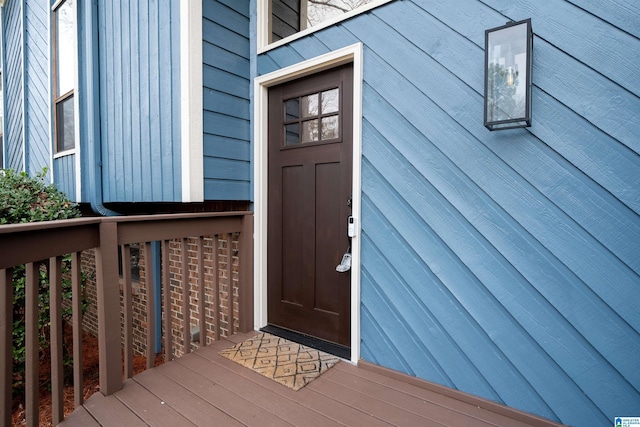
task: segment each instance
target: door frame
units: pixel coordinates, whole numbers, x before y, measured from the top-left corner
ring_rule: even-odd
[[[268,184],[268,89],[272,86],[349,63],[353,63],[353,116],[352,215],[355,219],[357,232],[352,241],[351,294],[351,362],[356,364],[360,357],[360,266],[361,230],[360,224],[361,212],[361,166],[362,144],[362,101],[363,47],[362,43],[357,43],[289,66],[255,78],[254,83],[254,148],[253,171],[254,196],[254,328],[257,330],[267,325],[267,228]]]

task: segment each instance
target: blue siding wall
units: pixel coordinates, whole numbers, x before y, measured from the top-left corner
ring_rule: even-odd
[[[34,174],[39,172],[45,167],[50,167],[51,151],[52,146],[49,138],[50,120],[49,79],[50,73],[49,56],[50,49],[48,40],[49,28],[49,11],[48,3],[41,0],[26,0],[24,6],[25,44],[24,48],[25,60],[25,86],[24,90],[25,106],[24,116],[25,122],[25,141],[27,141],[27,173]],[[75,200],[75,192],[71,195]]]
[[[99,31],[100,92],[103,196],[104,202],[164,202],[181,201],[180,102],[180,89],[179,14],[180,2],[167,0],[137,2],[100,0],[98,5]]]
[[[53,178],[57,188],[61,191],[65,193],[70,200],[76,201],[76,162],[75,164],[76,154],[72,155],[68,155],[54,159],[54,174]]]
[[[3,33],[4,78],[7,84],[4,89],[5,103],[5,131],[4,138],[5,150],[4,157],[5,167],[18,170],[24,170],[23,123],[23,51],[22,46],[24,26],[22,4],[18,1],[7,2],[3,10]]]
[[[249,32],[249,1],[225,0],[203,0],[203,107],[205,200],[250,200],[250,108],[249,59],[250,55]]]
[[[362,357],[367,360],[555,420],[578,426],[609,425],[614,416],[640,413],[640,311],[637,306],[640,284],[640,60],[640,7],[635,2],[586,0],[578,7],[569,1],[458,0],[454,1],[398,0],[259,56],[258,69],[260,75],[359,41],[364,43],[362,198]],[[482,126],[484,29],[531,17],[534,31],[533,122],[532,128],[491,133]]]

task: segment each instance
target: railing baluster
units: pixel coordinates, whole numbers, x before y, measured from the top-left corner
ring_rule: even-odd
[[[221,323],[220,318],[220,282],[219,277],[220,273],[219,258],[219,254],[220,236],[215,234],[214,239],[214,258],[213,262],[214,268],[213,297],[214,317],[215,321],[214,328],[214,338],[216,342],[220,340]]]
[[[155,301],[154,262],[150,242],[144,242],[145,270],[146,294],[147,339],[147,343],[146,347],[147,351],[147,369],[154,367],[155,357]]]
[[[26,415],[27,426],[37,426],[39,422],[39,391],[38,364],[39,348],[38,323],[39,263],[30,262],[26,266],[25,301],[26,308],[25,311],[25,332],[26,336],[25,340],[26,352],[26,403],[27,417]]]
[[[162,244],[162,281],[164,312],[164,344],[165,362],[171,361],[172,356],[172,309],[171,298],[170,275],[170,264],[169,241],[163,239]]]
[[[182,239],[182,285],[183,309],[183,320],[184,354],[187,354],[191,352],[190,330],[190,291],[188,261],[189,252],[188,249],[188,240],[184,236]]]
[[[12,378],[13,365],[12,342],[13,316],[13,297],[12,268],[0,269],[0,376],[0,423],[7,426],[11,424]]]
[[[197,245],[198,263],[197,267],[198,269],[198,302],[200,341],[200,348],[206,346],[207,327],[206,326],[205,301],[204,258],[204,241],[203,236],[199,236]]]
[[[81,257],[79,252],[74,252],[71,256],[72,294],[72,312],[73,346],[73,362],[74,384],[74,407],[77,408],[83,404],[83,380],[82,321],[83,316],[82,307],[83,294],[82,292]]]
[[[124,330],[124,373],[125,379],[133,377],[133,324],[132,305],[133,301],[132,294],[131,259],[130,244],[121,245],[121,250],[123,285],[123,314],[124,320],[123,324]]]
[[[51,365],[52,419],[54,425],[60,423],[64,419],[63,385],[64,376],[63,367],[63,330],[62,307],[62,258],[59,256],[49,258],[50,306],[50,343]]]

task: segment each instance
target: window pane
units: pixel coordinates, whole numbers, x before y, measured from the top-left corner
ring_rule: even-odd
[[[313,142],[318,141],[318,121],[317,119],[311,120],[303,122],[303,129],[302,142]]]
[[[75,144],[75,139],[74,100],[73,95],[56,104],[56,136],[57,152],[73,149]]]
[[[75,25],[73,0],[66,0],[63,4],[58,7],[55,12],[56,26],[56,76],[57,89],[56,98],[74,89],[75,42],[74,30]]]
[[[336,116],[331,116],[322,118],[322,135],[321,139],[323,140],[334,139],[339,137],[339,122],[337,114]]]
[[[302,117],[306,117],[315,116],[319,114],[318,105],[318,93],[310,95],[301,97]]]
[[[295,98],[290,100],[285,101],[285,121],[291,121],[299,119],[300,115],[300,105],[299,99]]]
[[[271,27],[270,42],[274,42],[308,28],[316,26],[330,19],[357,9],[375,1],[373,0],[324,0],[320,1],[300,0],[269,0],[271,3]]]
[[[322,114],[337,112],[339,108],[339,91],[337,88],[328,91],[322,92],[321,97],[321,102]]]
[[[285,125],[285,145],[292,145],[299,144],[300,142],[299,127],[298,123],[291,124]]]
[[[270,41],[274,42],[300,31],[300,16],[301,8],[300,1],[280,0],[271,0],[271,7],[272,11],[271,22],[271,28],[272,32]]]

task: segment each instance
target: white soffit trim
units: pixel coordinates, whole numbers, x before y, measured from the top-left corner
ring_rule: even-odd
[[[352,253],[353,259],[351,273],[352,292],[351,297],[351,363],[357,363],[360,357],[360,239],[362,131],[362,90],[363,68],[363,46],[361,42],[346,47],[255,78],[254,93],[254,189],[255,196],[254,231],[254,326],[256,330],[267,324],[267,223],[268,165],[267,160],[268,102],[268,87],[348,63],[353,63],[354,70],[353,117],[353,198],[352,212],[357,221],[358,227],[357,235],[352,240]]]
[[[182,202],[200,202],[204,200],[203,137],[202,62],[202,1],[180,1],[180,62],[181,146],[182,192]]]

